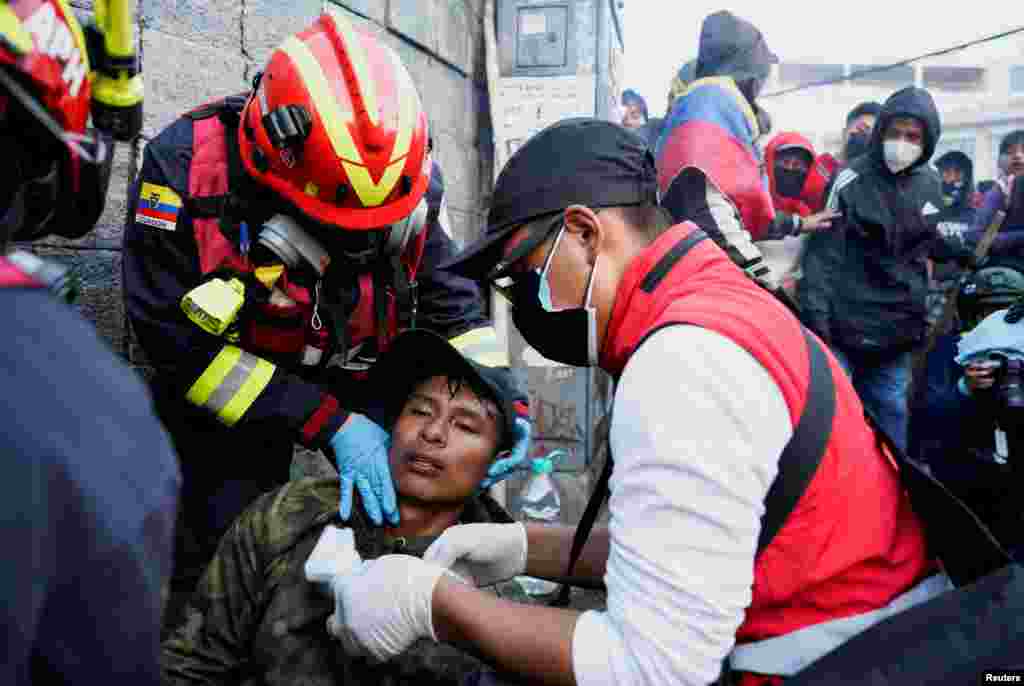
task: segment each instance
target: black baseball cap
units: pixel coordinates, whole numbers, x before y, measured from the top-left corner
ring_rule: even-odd
[[[541,244],[559,224],[556,216],[570,205],[579,204],[594,208],[658,203],[656,168],[653,155],[642,138],[617,124],[593,118],[571,118],[555,123],[536,134],[517,150],[500,173],[493,192],[485,230],[482,237],[438,268],[480,281],[493,279],[504,274],[511,265]],[[532,235],[511,254],[503,259],[502,249],[506,240],[521,226],[546,215],[554,216],[554,221]]]
[[[528,418],[528,400],[508,367],[489,367],[473,361],[466,357],[444,338],[426,329],[412,329],[399,334],[372,367],[369,378],[370,387],[380,390],[386,418],[391,421],[397,419],[409,395],[417,384],[433,376],[444,375],[464,379],[478,393],[495,403],[501,413],[502,443],[504,448],[510,447],[516,417]]]

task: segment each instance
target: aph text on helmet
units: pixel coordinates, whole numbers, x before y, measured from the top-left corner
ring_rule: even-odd
[[[68,85],[69,93],[73,98],[77,95],[87,75],[88,67],[67,23],[58,19],[54,6],[48,2],[43,2],[38,8],[26,21],[24,25],[33,38],[38,49],[44,54],[53,58],[63,65],[62,79]]]

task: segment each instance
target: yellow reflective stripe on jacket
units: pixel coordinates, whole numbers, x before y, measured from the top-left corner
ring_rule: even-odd
[[[215,414],[221,422],[230,427],[238,422],[269,383],[275,370],[274,365],[235,346],[228,345],[223,348],[186,394],[187,400],[196,406],[203,407]]]
[[[491,325],[472,330],[450,340],[449,343],[454,347],[465,357],[482,366],[491,367],[509,367],[510,363],[507,352],[498,337],[495,329]]]

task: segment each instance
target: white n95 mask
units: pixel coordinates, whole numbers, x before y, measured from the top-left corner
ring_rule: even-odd
[[[886,140],[883,147],[885,163],[892,173],[898,173],[906,169],[919,159],[923,151],[923,146],[903,140]]]

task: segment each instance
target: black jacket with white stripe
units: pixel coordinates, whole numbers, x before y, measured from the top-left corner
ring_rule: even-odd
[[[926,331],[927,258],[944,261],[960,258],[962,254],[944,241],[937,227],[943,203],[939,176],[927,165],[941,132],[939,116],[929,93],[911,86],[894,94],[886,103],[873,132],[870,151],[857,158],[835,175],[828,195],[827,207],[842,213],[833,230],[812,235],[807,244],[798,296],[806,321],[819,335],[841,349],[892,355],[910,349],[923,339]],[[924,124],[923,153],[910,168],[894,174],[884,163],[883,133],[895,117],[911,117]]]

